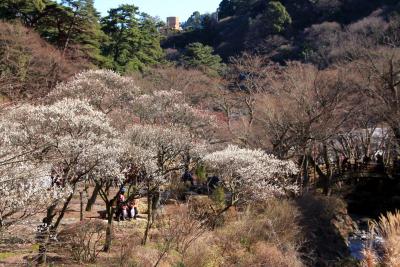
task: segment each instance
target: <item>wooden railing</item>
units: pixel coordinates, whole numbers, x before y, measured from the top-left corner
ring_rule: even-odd
[[[400,168],[398,167],[395,168],[393,165],[385,165],[372,162],[367,164],[363,163],[349,164],[340,168],[332,168],[332,182],[334,183],[342,181],[348,181],[354,179],[354,180],[367,179],[400,179]],[[316,174],[310,173],[310,177],[315,177],[310,179],[315,181],[314,182],[318,181],[315,176],[319,176]],[[326,170],[324,166],[319,165],[319,168],[326,174]]]

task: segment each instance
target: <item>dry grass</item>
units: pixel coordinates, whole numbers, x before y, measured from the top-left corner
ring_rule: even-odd
[[[184,266],[187,267],[211,266],[223,266],[223,257],[221,257],[221,252],[219,247],[215,245],[214,241],[214,237],[211,231],[207,234],[199,239],[189,248],[183,261]]]
[[[370,248],[367,248],[363,250],[363,254],[364,258],[361,263],[361,266],[364,267],[372,267],[377,266],[378,262],[378,259],[376,254],[374,250]]]
[[[100,221],[96,220],[89,220],[87,221],[83,221],[69,226],[61,232],[58,236],[59,242],[61,242],[60,246],[67,250],[69,255],[78,263],[95,263],[102,249],[105,237],[105,233],[106,227],[104,223]]]
[[[31,98],[35,99],[46,95],[54,85],[61,81],[65,81],[75,73],[87,68],[86,62],[81,60],[74,61],[66,60],[56,48],[47,43],[36,33],[18,23],[12,24],[0,21],[0,70],[1,74],[0,81],[0,94],[3,98],[15,100],[22,98]]]
[[[370,227],[372,233],[383,238],[383,247],[384,253],[383,257],[381,261],[385,266],[396,267],[400,266],[400,210],[393,213],[389,212],[385,215],[381,215],[378,221],[373,222]]]
[[[298,216],[298,212],[294,205],[290,202],[282,200],[272,200],[261,206],[251,208],[237,220],[229,222],[223,227],[218,229],[215,241],[221,252],[222,256],[225,260],[225,266],[303,266],[298,250],[302,242],[301,231],[297,224]]]
[[[114,238],[110,253],[100,252],[96,261],[95,266],[121,266],[125,267],[142,266],[154,266],[159,258],[159,266],[184,266],[188,267],[215,266],[271,266],[275,267],[292,266],[303,266],[297,249],[301,243],[301,229],[297,226],[298,212],[292,202],[281,200],[272,200],[267,203],[256,207],[251,207],[244,211],[231,210],[226,213],[221,224],[214,229],[202,226],[203,221],[193,209],[193,205],[166,205],[155,224],[150,234],[150,240],[146,246],[140,245],[146,221],[142,218],[136,221],[114,223]],[[67,225],[59,236],[61,244],[66,244],[58,249],[51,249],[51,258],[49,262],[55,266],[76,266],[88,260],[77,257],[75,261],[71,255],[71,245],[66,245],[75,235],[79,244],[87,245],[86,238],[80,239],[79,231],[73,231],[74,227],[82,223]],[[74,207],[65,217],[70,221],[80,215],[75,210],[79,204],[75,198]],[[27,262],[23,258],[22,254],[17,258],[20,263]],[[8,263],[18,260],[6,258],[3,262]],[[92,217],[93,222],[106,223]],[[95,211],[84,215],[96,216]],[[206,206],[200,211],[206,211],[210,206]],[[96,254],[101,245],[96,250],[92,249]],[[90,237],[90,234],[82,237]],[[200,202],[204,204],[209,202]]]

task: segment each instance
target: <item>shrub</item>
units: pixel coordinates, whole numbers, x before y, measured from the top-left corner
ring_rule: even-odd
[[[218,187],[213,191],[212,196],[212,198],[215,203],[217,206],[222,208],[225,204],[225,193],[223,187]]]
[[[182,181],[181,177],[173,177],[167,187],[168,191],[171,192],[169,196],[170,199],[183,200],[185,199],[185,194],[188,190],[188,189],[187,185],[183,182]]]
[[[293,267],[298,267],[303,266],[296,253],[292,251],[284,251],[280,250],[277,246],[263,242],[257,242],[252,250],[252,254],[247,257],[245,257],[242,266],[265,266],[284,267],[288,266]]]
[[[282,249],[297,249],[303,241],[303,238],[301,233],[301,229],[298,224],[300,213],[296,206],[291,201],[276,199],[272,199],[258,207],[253,208],[254,218],[254,222],[258,228],[256,226],[253,230],[255,237],[269,242],[276,245]]]
[[[203,222],[196,219],[192,216],[190,209],[184,206],[180,206],[180,208],[174,209],[174,213],[169,215],[165,214],[162,216],[158,222],[158,232],[159,258],[158,256],[160,262],[171,250],[176,250],[180,255],[182,259],[184,259],[188,250],[207,230],[204,225]]]
[[[252,207],[238,220],[229,224],[222,231],[228,231],[225,234],[231,235],[230,239],[237,241],[248,248],[260,241],[264,241],[273,244],[282,249],[297,248],[302,241],[300,228],[297,224],[299,213],[296,207],[291,202],[283,200],[271,200],[266,203],[259,206]]]
[[[299,219],[299,223],[302,227],[302,232],[308,242],[303,246],[302,251],[306,257],[304,257],[308,265],[315,266],[323,266],[350,256],[349,250],[346,244],[346,239],[350,233],[354,231],[354,225],[347,213],[346,203],[341,199],[334,196],[328,197],[318,196],[310,194],[305,194],[296,201],[299,209],[302,215]]]
[[[219,266],[223,266],[223,259],[220,254],[219,248],[212,244],[212,237],[209,232],[208,236],[202,237],[193,244],[188,250],[185,258],[183,261],[183,265],[186,267],[198,267]]]
[[[217,75],[223,71],[224,67],[222,63],[222,58],[218,55],[214,55],[214,51],[212,47],[201,44],[203,43],[192,43],[186,46],[184,54],[182,58],[182,63],[185,67],[189,68],[200,69],[207,73],[211,75]]]
[[[60,233],[60,239],[65,246],[74,260],[80,263],[91,263],[95,262],[101,250],[104,241],[105,233],[106,226],[100,221],[84,221],[70,226],[66,229]]]
[[[196,168],[195,172],[198,182],[203,183],[207,182],[207,173],[206,168],[202,165],[201,165]]]
[[[189,200],[189,208],[191,212],[191,216],[196,219],[204,222],[208,227],[213,228],[223,225],[224,220],[223,215],[218,212],[220,208],[210,197],[205,196],[197,197],[191,197]]]
[[[231,265],[240,266],[302,266],[298,251],[302,242],[300,229],[297,223],[299,213],[296,208],[291,202],[283,200],[270,200],[269,202],[256,206],[250,207],[246,213],[239,219],[228,223],[217,231],[217,237],[216,242],[223,254],[224,259]]]
[[[81,69],[82,62],[71,62],[64,59],[59,51],[41,39],[39,35],[35,33],[31,30],[19,24],[11,24],[0,21],[0,95],[13,99],[20,98],[34,98],[46,95],[57,82],[66,80]]]
[[[135,258],[133,256],[138,247],[140,246],[142,233],[141,233],[137,231],[133,231],[133,233],[130,233],[127,237],[120,241],[121,242],[118,247],[118,252],[117,257],[113,258],[112,257],[112,262],[109,263],[110,266],[129,267],[137,266],[138,265]]]

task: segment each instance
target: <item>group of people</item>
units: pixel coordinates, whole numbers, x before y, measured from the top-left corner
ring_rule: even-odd
[[[384,165],[383,157],[381,153],[378,150],[372,157],[372,159],[370,156],[366,155],[363,156],[362,160],[355,158],[357,157],[351,156],[350,158],[344,157],[341,164],[343,172],[344,171],[348,170],[353,171],[358,171],[363,168],[366,168],[372,161],[377,167],[378,171],[383,171]]]
[[[137,219],[138,213],[138,200],[135,199],[131,200],[127,200],[125,196],[125,190],[126,189],[122,188],[119,193],[117,201],[117,205],[116,216],[118,221],[122,221],[126,220]]]
[[[139,213],[138,210],[138,199],[133,199],[127,198],[125,194],[127,190],[122,186],[121,186],[118,194],[116,206],[116,210],[115,214],[118,221],[122,221],[126,220],[137,219]],[[218,187],[220,182],[219,178],[216,176],[212,176],[207,178],[207,183],[198,184],[193,176],[192,172],[186,170],[183,174],[181,178],[183,182],[189,186],[189,190],[194,191],[198,193],[208,193]],[[153,200],[153,204],[156,205],[161,200],[159,195],[157,200]]]

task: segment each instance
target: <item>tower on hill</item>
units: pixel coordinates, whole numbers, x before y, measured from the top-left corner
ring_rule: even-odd
[[[167,26],[169,29],[180,30],[180,26],[179,19],[178,17],[167,17]]]

